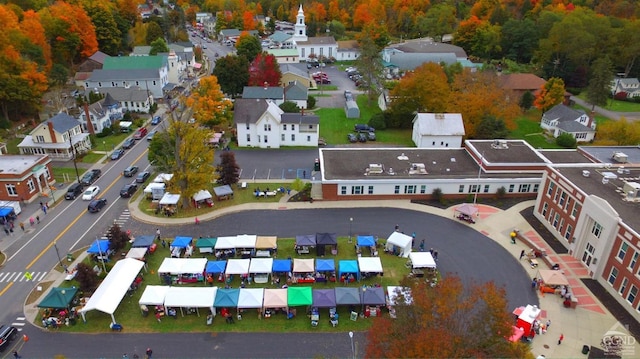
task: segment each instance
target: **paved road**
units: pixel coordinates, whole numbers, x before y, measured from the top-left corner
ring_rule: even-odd
[[[606,109],[599,106],[596,106],[594,109],[596,113],[611,119],[618,120],[622,117],[624,117],[628,120],[632,121],[636,121],[640,120],[640,112],[617,112]],[[590,110],[593,106],[591,104],[577,97],[573,96],[570,98],[578,104]]]

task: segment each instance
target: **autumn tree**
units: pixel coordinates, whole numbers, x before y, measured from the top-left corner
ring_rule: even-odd
[[[599,125],[596,137],[594,144],[600,146],[636,146],[640,141],[640,122],[626,120],[623,116],[620,120],[614,121],[607,121]]]
[[[564,98],[565,90],[564,81],[560,78],[554,78],[549,79],[541,88],[534,101],[534,105],[543,112],[546,112],[554,106],[563,102]]]
[[[215,76],[207,76],[200,79],[199,86],[194,89],[191,95],[186,99],[186,105],[191,108],[196,123],[212,128],[215,126],[219,126],[223,128],[227,128],[232,117],[232,102],[224,97],[217,79]]]
[[[240,36],[236,44],[237,55],[245,57],[249,63],[253,62],[258,55],[262,52],[262,48],[259,39],[256,37],[251,35],[247,32],[243,32]]]
[[[74,280],[78,282],[79,286],[79,289],[85,292],[93,292],[98,286],[100,282],[99,278],[90,265],[83,262],[79,262],[76,267],[76,274]]]
[[[238,183],[240,174],[240,168],[237,163],[235,157],[234,153],[230,151],[224,151],[221,155],[221,160],[220,164],[217,169],[218,177],[217,183],[224,185],[230,185]]]
[[[218,78],[218,81],[223,92],[234,98],[243,92],[243,88],[249,83],[249,63],[245,57],[230,54],[228,55],[217,59],[212,74]]]
[[[274,55],[264,53],[260,53],[251,64],[249,67],[249,86],[265,86],[266,83],[269,86],[279,86],[282,75],[280,68]]]
[[[596,106],[602,106],[606,104],[611,92],[611,83],[614,77],[613,73],[612,64],[608,56],[598,58],[592,65],[589,82],[587,89],[587,101],[592,104],[592,111],[594,111]]]
[[[390,92],[390,96],[393,100],[391,106],[395,112],[401,113],[426,112],[434,112],[439,113],[445,111],[450,95],[450,88],[445,73],[440,65],[433,63],[425,63],[403,77]]]
[[[156,55],[159,53],[168,53],[170,50],[166,42],[163,38],[158,38],[156,39],[149,44],[151,48],[149,52],[149,55]]]
[[[164,34],[162,29],[158,23],[156,22],[150,22],[146,23],[146,44],[150,44],[155,40],[159,38],[163,38],[164,40]]]
[[[130,239],[126,232],[119,225],[114,223],[109,229],[107,236],[109,240],[109,249],[117,253],[124,249]]]
[[[405,304],[404,296],[399,294],[394,305],[396,318],[384,317],[376,318],[368,331],[365,357],[376,358],[491,358],[495,357],[526,358],[532,357],[526,344],[521,342],[513,343],[506,339],[512,331],[513,318],[508,309],[505,289],[497,286],[492,282],[465,286],[457,276],[445,276],[434,288],[423,281],[404,280],[403,285],[411,290],[412,304]]]
[[[117,55],[122,41],[122,35],[114,16],[115,11],[109,6],[107,2],[91,2],[90,5],[85,7],[87,12],[95,28],[96,37],[98,44],[100,50],[112,56]]]
[[[363,78],[363,87],[367,94],[369,105],[377,97],[382,77],[382,71],[381,50],[387,45],[389,38],[386,29],[382,26],[374,24],[367,24],[357,36],[357,40],[360,47],[360,55],[356,61],[356,65]]]

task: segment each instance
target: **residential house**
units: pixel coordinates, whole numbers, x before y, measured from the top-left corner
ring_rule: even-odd
[[[623,96],[627,98],[633,98],[640,97],[640,81],[636,78],[615,78],[612,82],[611,87],[611,91],[612,95],[617,96]]]
[[[0,201],[6,201],[26,203],[30,203],[34,201],[41,200],[41,195],[48,196],[51,194],[55,181],[52,171],[52,161],[50,157],[44,154],[34,155],[3,155],[0,155],[0,166],[3,170],[0,173]]]
[[[338,45],[335,39],[329,36],[319,37],[308,37],[306,33],[305,15],[301,3],[296,18],[296,23],[294,26],[294,34],[292,38],[299,53],[299,57],[303,62],[313,58],[317,59],[328,58],[336,58],[337,56]]]
[[[204,24],[205,21],[210,19],[213,18],[213,14],[212,13],[204,12],[199,12],[197,13],[196,14],[196,22],[199,23]]]
[[[110,95],[115,101],[119,102],[124,112],[134,112],[149,113],[151,107],[155,102],[149,92],[138,87],[132,86],[134,87],[119,87],[103,88],[99,89],[99,93],[103,95]]]
[[[278,64],[291,64],[299,62],[299,55],[297,49],[266,49],[265,52],[275,57]]]
[[[196,63],[195,56],[192,43],[188,42],[183,42],[181,43],[174,43],[168,44],[170,51],[165,53],[158,53],[157,56],[166,56],[168,64],[168,80],[169,82],[177,85],[184,81]],[[132,56],[148,56],[151,50],[151,46],[135,46],[131,55]]]
[[[82,126],[83,132],[96,133],[101,133],[105,128],[110,127],[117,121],[121,120],[123,117],[123,108],[119,101],[116,101],[108,92],[104,98],[90,105],[85,103],[83,110],[80,114],[79,120]],[[92,122],[89,126],[88,122]]]
[[[281,84],[286,86],[292,83],[296,83],[300,86],[307,88],[311,88],[315,87],[315,83],[310,76],[309,72],[303,70],[295,66],[287,64],[280,64],[280,70],[282,75],[281,80]]]
[[[307,108],[308,93],[308,89],[302,85],[297,83],[298,82],[294,82],[287,85],[284,89],[284,101],[294,102],[299,108],[303,109]]]
[[[284,87],[271,87],[245,86],[243,90],[242,99],[260,99],[269,100],[273,102],[277,106],[281,105],[284,101]]]
[[[538,95],[537,94],[547,81],[531,73],[514,73],[510,74],[501,74],[498,78],[501,88],[505,90],[513,91],[518,101],[526,92],[530,92],[534,95]]]
[[[276,31],[268,37],[271,44],[277,48],[288,49],[295,49],[295,43],[293,40],[293,35],[282,31]]]
[[[347,40],[345,41],[337,41],[338,48],[337,49],[337,56],[335,56],[337,61],[353,61],[357,59],[360,55],[360,49],[357,40]]]
[[[259,37],[259,34],[257,30],[242,31],[238,29],[224,29],[219,32],[218,37],[218,41],[222,43],[227,43],[225,42],[230,41],[235,44],[242,33],[247,33],[252,36]]]
[[[89,133],[83,133],[79,121],[66,113],[62,112],[41,123],[28,135],[23,140],[18,146],[21,154],[30,155],[47,155],[53,159],[68,160],[73,159],[74,153],[85,153],[91,149],[91,142],[89,137]]]
[[[110,56],[100,51],[96,51],[96,52],[80,64],[74,76],[74,82],[77,87],[83,87],[86,79],[88,79],[94,70],[98,70],[103,68],[105,58]]]
[[[412,139],[418,148],[460,148],[462,145],[462,140],[465,134],[464,124],[461,113],[417,113],[412,122],[413,124]]]
[[[595,121],[582,111],[573,109],[563,104],[558,104],[543,114],[541,121],[541,127],[552,134],[555,138],[564,133],[569,133],[575,138],[577,142],[588,142],[594,139],[596,131],[595,132],[596,125]]]
[[[301,113],[285,113],[272,101],[261,99],[243,99],[236,99],[234,110],[234,122],[237,130],[238,146],[243,147],[278,148],[282,146],[317,146],[319,135],[319,120],[318,116]]]
[[[147,90],[152,94],[154,98],[159,98],[163,97],[163,88],[168,82],[168,62],[166,56],[129,56],[125,57],[112,57],[106,59],[103,69],[94,71],[91,76],[85,83],[85,89],[99,90],[100,88],[136,86]]]

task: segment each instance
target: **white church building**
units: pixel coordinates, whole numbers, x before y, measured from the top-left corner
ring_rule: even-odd
[[[331,57],[338,58],[338,44],[334,38],[330,36],[314,37],[308,37],[306,33],[305,15],[301,4],[296,18],[296,22],[294,28],[294,34],[292,39],[298,52],[300,60],[305,61],[311,58],[318,58],[323,56],[329,58]]]

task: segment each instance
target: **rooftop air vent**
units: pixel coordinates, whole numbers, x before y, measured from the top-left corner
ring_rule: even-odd
[[[590,171],[586,170],[583,170],[582,172],[582,176],[585,177],[590,177]]]
[[[450,157],[450,162],[455,163],[456,161],[456,159],[452,157],[451,159]]]
[[[397,157],[397,159],[402,161],[403,160],[407,160],[409,159],[408,156],[406,156],[403,152],[401,155]]]
[[[395,173],[393,169],[394,168],[389,168],[388,173],[390,175],[395,175]]]

